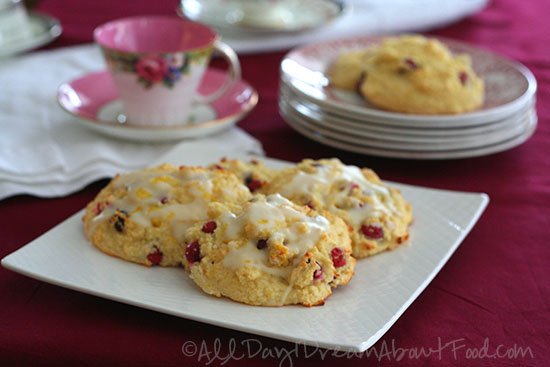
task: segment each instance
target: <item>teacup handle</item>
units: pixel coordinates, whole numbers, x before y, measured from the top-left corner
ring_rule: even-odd
[[[214,44],[214,52],[218,53],[228,62],[229,68],[229,77],[225,81],[223,85],[215,91],[207,95],[197,95],[194,101],[203,104],[212,102],[218,99],[225,94],[234,83],[241,79],[241,67],[237,55],[233,49],[223,42],[217,39]]]

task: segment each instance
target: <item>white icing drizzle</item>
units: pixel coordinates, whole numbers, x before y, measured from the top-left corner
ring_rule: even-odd
[[[229,247],[229,251],[223,261],[223,265],[229,268],[238,269],[247,266],[253,267],[270,274],[280,277],[286,278],[292,270],[288,267],[273,267],[267,265],[267,254],[266,250],[260,250],[256,247],[256,243],[252,241],[248,241],[244,246],[237,247],[235,242],[230,243]]]
[[[320,186],[329,186],[333,180],[329,166],[318,166],[315,173],[308,173],[300,171],[293,177],[294,178],[281,188],[280,193],[284,196],[302,195],[310,193]]]
[[[185,204],[175,204],[167,205],[163,206],[156,210],[150,212],[148,216],[150,219],[166,217],[172,215],[174,221],[195,221],[207,219],[207,204],[204,199],[196,198],[193,202]]]
[[[175,171],[142,171],[121,175],[114,183],[115,189],[125,187],[129,190],[126,196],[111,203],[98,215],[93,218],[91,232],[95,231],[95,226],[113,216],[116,210],[121,210],[127,212],[134,222],[145,227],[151,226],[153,220],[171,216],[173,232],[177,239],[181,239],[186,229],[196,221],[207,219],[207,199],[211,194],[212,188],[211,173],[207,171]],[[185,204],[177,203],[171,204],[169,196],[174,187],[169,184],[172,180],[182,185],[186,184],[189,194],[193,197],[193,201]],[[166,199],[169,203],[161,203]]]
[[[224,266],[231,268],[239,268],[245,266],[252,266],[268,273],[288,279],[293,267],[299,262],[306,252],[316,244],[322,233],[329,229],[330,223],[325,217],[319,216],[310,217],[296,210],[291,202],[278,194],[266,196],[266,201],[260,200],[250,203],[248,208],[239,216],[227,215],[220,217],[220,222],[224,225],[226,239],[231,240],[236,239],[239,233],[244,232],[244,225],[250,221],[260,231],[264,230],[272,231],[273,226],[282,227],[271,236],[271,241],[284,242],[294,260],[290,265],[283,267],[268,266],[268,250],[258,250],[256,241],[250,241],[240,247],[235,247],[235,242],[229,244],[230,251],[223,260]]]
[[[223,227],[225,232],[225,238],[228,240],[236,240],[241,232],[243,224],[242,223],[242,217],[238,217],[234,214],[230,212],[226,212],[220,216],[218,220]]]
[[[290,282],[288,286],[287,286],[283,295],[281,298],[281,305],[284,305],[286,302],[286,298],[287,300],[288,296],[292,290],[293,286],[292,282],[291,284]]]
[[[381,185],[376,184],[370,181],[365,178],[362,172],[358,167],[354,166],[347,166],[343,165],[341,172],[341,178],[345,179],[345,180],[359,184],[363,190],[368,190],[384,195],[389,195],[389,190],[385,187]]]
[[[319,193],[321,199],[330,211],[337,211],[329,203],[336,205],[344,200],[351,201],[357,201],[355,205],[346,205],[344,209],[340,209],[347,212],[352,225],[357,228],[368,218],[376,218],[386,214],[390,215],[396,211],[389,189],[379,184],[372,182],[365,178],[361,169],[355,166],[349,166],[338,164],[338,167],[335,169],[328,165],[321,165],[317,167],[314,173],[308,173],[300,171],[285,185],[281,188],[281,193],[286,196],[297,196],[304,195],[314,192]],[[330,190],[331,186],[338,181],[356,184],[364,193],[372,198],[372,203],[362,203],[357,199],[349,196],[350,186],[340,191]]]

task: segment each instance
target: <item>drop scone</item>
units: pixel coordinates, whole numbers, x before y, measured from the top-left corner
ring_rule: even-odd
[[[446,45],[437,40],[417,35],[407,35],[385,39],[380,45],[376,46],[366,61],[363,68],[363,75],[359,89],[360,94],[375,106],[393,111],[416,114],[455,114],[471,111],[481,106],[484,98],[484,83],[476,74],[472,68],[470,57],[465,54],[453,55]]]
[[[189,272],[191,279],[206,293],[219,297],[224,296],[236,301],[251,305],[276,306],[299,304],[310,306],[323,304],[334,288],[347,283],[353,275],[355,260],[351,256],[350,240],[346,226],[342,220],[327,213],[323,215],[304,206],[300,206],[277,194],[268,196],[257,194],[245,206],[235,211],[221,210],[209,220],[196,225],[188,230],[186,238],[184,266]]]
[[[92,244],[102,251],[125,260],[145,265],[177,266],[181,264],[183,256],[181,245],[185,231],[197,222],[206,220],[216,210],[219,203],[223,203],[228,208],[239,207],[251,197],[249,190],[230,172],[196,167],[174,167],[167,164],[158,167],[146,169],[116,176],[97,196],[87,207],[83,218],[85,234]]]
[[[366,49],[362,50],[353,50],[340,54],[331,64],[327,72],[331,86],[340,89],[355,91],[359,88],[366,60],[372,52],[372,49]]]
[[[210,166],[211,168],[227,170],[235,175],[240,179],[242,183],[246,185],[252,193],[261,193],[265,191],[269,183],[276,173],[276,171],[266,166],[260,161],[253,159],[246,161],[235,159],[222,158],[219,162]]]
[[[326,210],[343,219],[348,227],[352,243],[353,256],[357,258],[367,257],[388,249],[392,249],[406,241],[409,236],[408,228],[412,220],[412,207],[402,196],[396,188],[386,186],[372,170],[345,165],[337,159],[310,160],[306,159],[295,166],[282,170],[273,180],[269,188],[271,192],[276,192],[297,203],[306,205],[315,210]]]

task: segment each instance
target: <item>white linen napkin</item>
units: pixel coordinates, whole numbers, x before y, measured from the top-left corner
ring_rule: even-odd
[[[187,140],[176,143],[154,144],[127,142],[99,135],[72,122],[73,117],[66,113],[56,103],[56,93],[58,86],[87,72],[101,70],[104,66],[99,49],[94,44],[49,51],[39,52],[26,56],[0,62],[0,199],[17,194],[30,194],[45,197],[63,196],[80,189],[93,181],[150,164],[176,146],[180,146],[180,150],[191,156],[214,151],[219,155],[241,153],[263,154],[261,144],[242,130],[234,128],[219,134],[195,140]]]

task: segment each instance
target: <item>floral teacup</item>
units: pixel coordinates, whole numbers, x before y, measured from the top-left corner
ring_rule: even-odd
[[[165,16],[141,16],[121,19],[109,22],[96,28],[94,35],[95,41],[101,46],[106,62],[118,91],[128,123],[139,125],[166,125],[185,124],[194,103],[209,103],[222,96],[236,80],[240,79],[240,66],[236,55],[232,49],[220,41],[216,33],[209,27],[175,17]],[[229,78],[218,90],[206,96],[201,96],[197,92],[201,79],[214,51],[218,52],[229,62]]]

